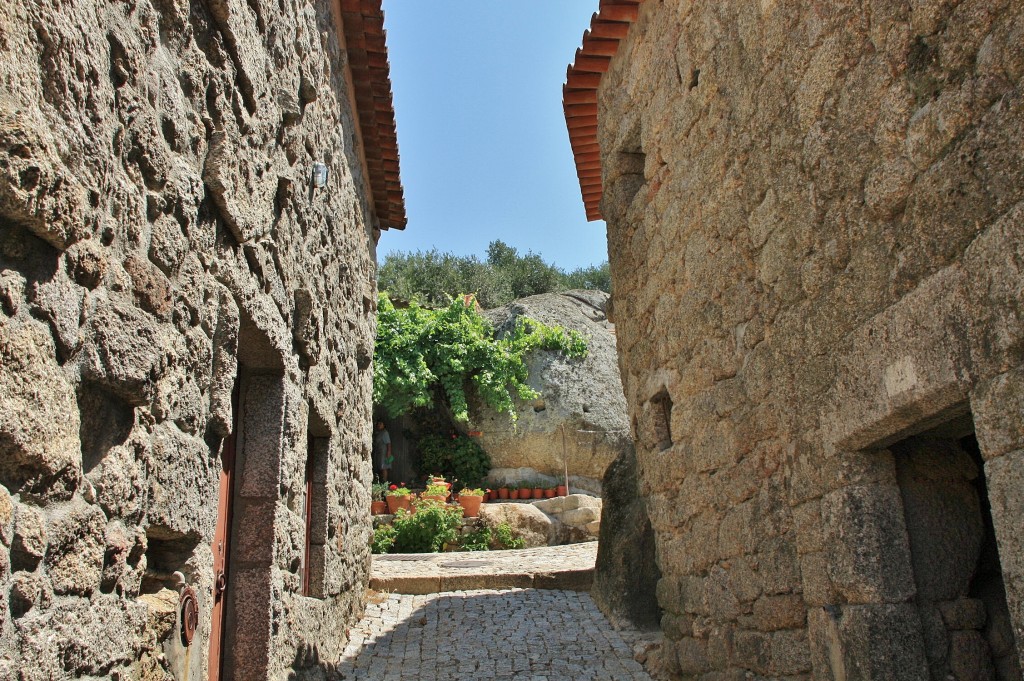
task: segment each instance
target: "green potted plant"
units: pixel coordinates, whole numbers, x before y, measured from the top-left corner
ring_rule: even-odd
[[[556,496],[556,486],[551,486],[544,489],[544,498],[552,498]]]
[[[395,484],[390,485],[385,496],[389,513],[395,514],[400,508],[411,512],[411,492],[402,482],[400,486]]]
[[[519,499],[530,499],[532,495],[533,486],[531,482],[527,481],[523,481],[519,483]]]
[[[478,517],[480,507],[483,500],[484,492],[482,489],[475,488],[473,489],[464,489],[459,493],[458,500],[460,505],[463,509],[465,517]]]
[[[426,490],[420,495],[420,499],[436,501],[440,503],[445,503],[448,495],[448,488],[443,484],[432,483],[427,485]]]
[[[385,495],[388,489],[386,483],[372,483],[371,488],[371,515],[380,515],[386,513],[387,509],[387,504],[385,500]]]
[[[544,489],[541,480],[536,480],[532,482],[533,487],[532,496],[535,499],[542,499],[544,496]]]
[[[513,500],[520,499],[520,491],[518,485],[510,485],[509,488],[508,498]]]
[[[427,481],[427,487],[431,486],[438,485],[445,487],[446,491],[445,493],[447,494],[451,487],[451,483],[447,481],[443,475],[438,475],[437,474],[428,476]]]

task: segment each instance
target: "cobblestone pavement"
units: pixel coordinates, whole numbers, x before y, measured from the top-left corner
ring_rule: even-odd
[[[650,681],[650,677],[632,657],[633,632],[614,631],[587,593],[561,590],[505,589],[444,592],[424,595],[380,594],[377,602],[370,604],[362,621],[350,631],[350,640],[337,671],[343,680],[398,681],[438,681],[460,678],[542,681]]]

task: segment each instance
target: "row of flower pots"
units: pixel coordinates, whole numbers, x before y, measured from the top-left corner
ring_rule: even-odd
[[[412,501],[417,498],[446,504],[451,494],[451,484],[440,477],[432,477],[428,481],[425,491],[417,495],[403,484],[386,486],[378,483],[374,484],[371,514],[378,515],[386,513],[394,514],[400,509],[415,512]],[[455,500],[463,507],[465,516],[474,517],[478,514],[480,504],[485,501],[497,502],[507,500],[552,498],[556,496],[565,496],[568,490],[565,485],[549,487],[533,487],[516,485],[512,487],[505,486],[487,490],[473,489],[463,489]]]
[[[385,494],[384,500],[374,499],[371,503],[371,514],[378,515],[386,513],[394,514],[401,509],[414,513],[416,509],[413,502],[418,496],[405,487],[392,486]],[[476,517],[485,494],[483,490],[475,489],[465,489],[458,495],[456,502],[461,506],[466,517]],[[450,484],[441,489],[431,484],[424,493],[419,494],[417,499],[444,504],[448,502]]]
[[[526,499],[535,499],[552,498],[558,496],[566,496],[568,488],[564,485],[557,486],[544,488],[540,487],[529,488],[511,487],[502,487],[492,490],[487,490],[485,497],[485,501],[492,501]]]

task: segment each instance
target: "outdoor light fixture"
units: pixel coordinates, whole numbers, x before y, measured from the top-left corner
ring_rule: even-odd
[[[329,174],[329,168],[324,164],[318,162],[313,164],[311,179],[311,184],[314,189],[319,189],[325,187],[327,183]]]

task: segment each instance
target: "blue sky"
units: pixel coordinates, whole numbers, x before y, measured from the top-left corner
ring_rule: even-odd
[[[398,132],[401,166],[409,223],[405,231],[384,231],[377,249],[381,260],[391,251],[438,250],[483,257],[488,243],[498,238],[524,252],[531,250],[568,271],[608,259],[604,222],[586,222],[561,106],[561,85],[599,0],[383,0]]]

